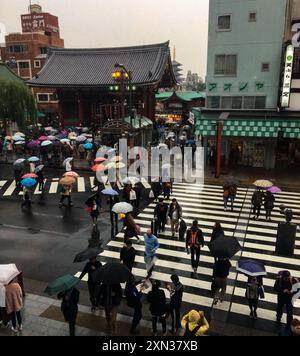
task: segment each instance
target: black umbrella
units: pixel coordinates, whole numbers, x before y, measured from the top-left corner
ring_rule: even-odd
[[[223,234],[216,238],[217,239],[210,243],[209,244],[208,246],[213,256],[217,258],[226,258],[231,259],[235,254],[241,250],[241,246],[238,241],[235,237],[227,237]]]
[[[130,271],[126,266],[122,264],[117,262],[112,262],[114,263],[109,263],[104,266],[98,270],[94,272],[94,282],[98,283],[102,283],[105,285],[110,286],[116,284],[124,283],[128,281],[131,277],[132,275]]]
[[[78,254],[76,256],[73,263],[78,263],[86,261],[97,256],[105,250],[99,245],[97,246],[92,248],[89,248]]]
[[[99,197],[98,193],[96,193],[94,194],[89,197],[85,203],[85,205],[90,206],[88,207],[93,206],[93,203],[95,199],[99,199]]]

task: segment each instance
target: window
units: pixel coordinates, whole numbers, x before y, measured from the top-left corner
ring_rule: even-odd
[[[48,48],[46,47],[41,47],[40,49],[40,53],[43,54],[47,54],[48,52]]]
[[[232,97],[222,97],[221,100],[221,108],[226,109],[231,109],[232,107]]]
[[[238,96],[236,97],[232,97],[232,109],[242,109],[243,98],[242,96]]]
[[[261,71],[264,72],[269,72],[270,70],[270,64],[268,63],[262,63],[262,66]]]
[[[53,94],[49,94],[49,101],[52,102],[57,102],[58,100],[57,96],[54,92]]]
[[[49,102],[49,95],[47,94],[37,94],[38,102]]]
[[[215,60],[215,75],[218,76],[236,76],[237,72],[237,55],[216,55]]]
[[[34,67],[37,68],[41,68],[41,61],[39,60],[35,60],[34,63]]]
[[[255,109],[265,109],[266,107],[266,97],[264,96],[258,96],[256,97],[255,98]]]
[[[231,15],[221,15],[223,16],[218,16],[218,25],[217,30],[220,31],[230,31],[231,29]]]
[[[208,108],[216,109],[220,108],[220,97],[218,96],[211,96],[209,97],[208,98]]]
[[[8,52],[11,53],[17,53],[28,52],[28,45],[23,44],[19,44],[17,45],[11,45],[7,47]]]
[[[257,20],[257,16],[256,12],[250,12],[249,14],[248,21],[251,22],[256,22]]]
[[[18,67],[21,69],[29,69],[30,65],[29,67],[29,62],[21,61],[19,62],[18,63]]]
[[[244,99],[244,109],[255,109],[255,97],[253,96],[245,96]]]

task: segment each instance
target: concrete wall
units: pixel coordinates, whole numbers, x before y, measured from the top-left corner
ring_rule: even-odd
[[[282,46],[284,34],[286,4],[286,0],[210,0],[209,21],[208,59],[207,72],[207,83],[218,83],[218,91],[213,93],[207,92],[207,96],[214,95],[241,95],[238,85],[242,82],[249,82],[249,87],[248,92],[242,95],[261,95],[265,94],[267,98],[266,108],[273,109],[277,107],[279,84],[279,77],[282,53]],[[238,54],[237,77],[219,77],[214,75],[215,57],[218,54]],[[222,32],[217,32],[217,27],[218,15],[231,14],[232,27],[230,31]],[[224,93],[223,87],[225,83],[233,83],[232,94]],[[257,22],[248,22],[249,12],[253,12],[257,12]],[[270,63],[270,72],[262,72],[261,67],[263,62]],[[264,82],[264,90],[258,93],[256,89],[256,82]]]

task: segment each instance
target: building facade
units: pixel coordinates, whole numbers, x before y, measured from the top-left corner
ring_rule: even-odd
[[[207,153],[208,161],[214,164],[216,157],[221,156],[220,161],[224,167],[233,166],[244,166],[270,169],[294,166],[300,165],[298,144],[300,136],[300,122],[299,113],[292,107],[282,107],[282,99],[286,94],[283,89],[287,85],[285,81],[291,74],[284,70],[292,72],[292,64],[286,62],[286,57],[293,62],[293,57],[287,56],[285,41],[289,3],[287,0],[210,0],[207,78],[207,94],[206,109],[201,111],[196,110],[194,114],[198,117],[197,132],[202,137]]]

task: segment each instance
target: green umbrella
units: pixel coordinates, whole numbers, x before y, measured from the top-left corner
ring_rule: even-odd
[[[79,283],[79,279],[78,278],[71,275],[66,275],[64,276],[59,278],[49,284],[45,290],[45,294],[46,293],[50,296],[66,291],[72,288],[77,284]]]

